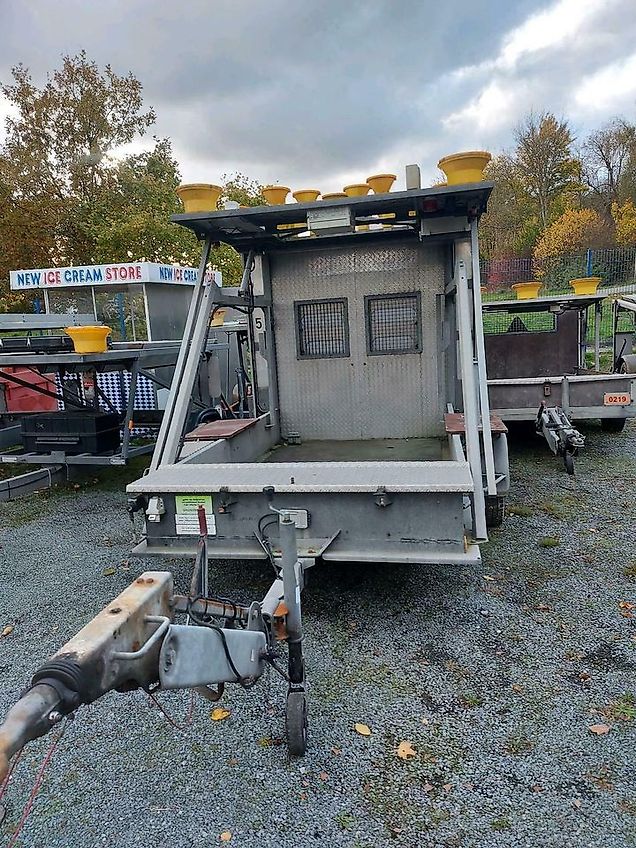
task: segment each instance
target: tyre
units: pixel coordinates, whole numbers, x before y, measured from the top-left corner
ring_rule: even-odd
[[[485,501],[485,505],[486,523],[487,527],[498,527],[502,525],[505,511],[504,506],[505,501],[503,496],[486,496]]]
[[[622,432],[626,423],[626,418],[607,418],[605,419],[601,419],[601,428],[604,432],[613,433],[618,433]]]
[[[302,756],[306,753],[307,747],[307,731],[308,727],[307,718],[307,701],[305,691],[293,690],[287,694],[286,711],[286,732],[288,749],[291,756]]]

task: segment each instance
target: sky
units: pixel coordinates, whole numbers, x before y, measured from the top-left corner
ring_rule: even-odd
[[[110,63],[118,74],[132,71],[143,84],[145,103],[154,107],[158,116],[153,133],[171,138],[184,181],[218,183],[224,173],[240,172],[262,182],[334,192],[377,172],[397,173],[400,188],[407,163],[420,164],[424,185],[440,177],[435,164],[444,154],[483,148],[494,153],[512,146],[512,128],[530,111],[550,110],[569,119],[578,140],[617,114],[636,121],[636,0],[326,0],[0,0],[0,79],[9,81],[11,67],[20,61],[30,69],[35,83],[41,85],[64,53],[75,54],[82,48],[101,65]],[[0,98],[0,119],[7,115],[7,104]]]

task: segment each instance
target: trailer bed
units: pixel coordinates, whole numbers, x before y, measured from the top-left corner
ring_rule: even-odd
[[[447,459],[447,441],[435,438],[405,438],[401,439],[336,440],[310,440],[298,445],[284,444],[276,446],[265,454],[260,461],[268,463],[313,462],[331,462],[364,461],[399,462],[438,460]]]

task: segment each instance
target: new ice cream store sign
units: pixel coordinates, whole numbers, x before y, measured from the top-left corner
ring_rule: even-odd
[[[59,268],[20,270],[10,272],[10,289],[16,290],[111,285],[118,285],[122,283],[156,283],[193,285],[197,278],[197,269],[147,262],[126,263],[78,266]],[[208,272],[214,273],[216,282],[220,286],[220,272]]]

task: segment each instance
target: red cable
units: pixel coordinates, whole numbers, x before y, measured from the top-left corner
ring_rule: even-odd
[[[194,691],[191,689],[190,703],[188,712],[186,716],[185,724],[181,725],[176,722],[163,707],[152,692],[147,692],[148,697],[154,702],[164,716],[173,727],[179,731],[183,731],[192,724],[193,711],[194,707]]]
[[[65,721],[58,736],[54,739],[49,748],[39,769],[32,789],[30,795],[24,808],[20,820],[9,841],[6,848],[13,848],[20,833],[31,811],[36,797],[44,778],[44,773],[58,745],[64,734],[68,722]]]

